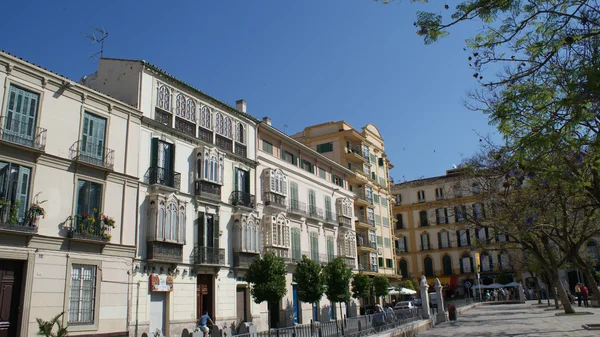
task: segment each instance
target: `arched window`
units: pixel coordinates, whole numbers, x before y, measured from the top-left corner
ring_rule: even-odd
[[[218,168],[219,177],[218,182],[222,184],[223,184],[224,170],[224,160],[222,156],[220,157],[219,158],[219,170]]]
[[[168,111],[170,111],[170,100],[171,94],[170,90],[166,86],[161,84],[158,88],[157,101],[157,106],[162,109]]]
[[[587,252],[595,262],[596,262],[600,261],[600,256],[598,250],[598,248],[596,242],[592,240],[587,243],[586,248]]]
[[[421,246],[423,251],[431,249],[430,244],[429,235],[428,233],[425,233],[421,234]]]
[[[233,241],[234,243],[233,247],[235,251],[239,251],[243,249],[242,229],[240,225],[240,221],[235,219],[233,227]]]
[[[492,266],[492,262],[491,257],[488,252],[484,252],[480,254],[480,267],[482,272],[484,272],[491,271],[493,267]]]
[[[185,207],[181,206],[180,205],[179,218],[179,236],[178,241],[181,242],[185,242]]]
[[[399,263],[399,269],[402,276],[402,278],[408,278],[408,264],[406,260],[405,259],[401,259]]]
[[[236,125],[236,134],[235,132],[236,137],[236,141],[242,144],[245,144],[246,131],[245,130],[245,125],[239,122],[237,122]]]
[[[247,243],[248,239],[247,234],[246,228],[247,230],[247,225],[245,220],[242,220],[242,223],[240,231],[241,241],[240,246],[242,251],[247,251]]]
[[[221,113],[217,113],[215,119],[215,131],[219,134],[223,135],[224,133],[224,118],[222,114]]]
[[[165,239],[168,240],[176,241],[178,232],[177,224],[178,218],[177,209],[174,203],[169,203],[167,210],[167,220],[165,224],[166,233],[165,234]]]
[[[186,103],[185,118],[190,121],[194,123],[196,122],[195,114],[196,110],[195,111],[196,106],[195,102],[190,98],[188,98]]]
[[[222,135],[223,135],[226,137],[231,139],[232,137],[232,121],[230,117],[225,117],[223,123],[223,131]]]
[[[164,202],[161,201],[159,205],[158,213],[157,230],[157,239],[160,240],[164,239],[164,231],[165,211],[165,207]]]
[[[433,260],[429,257],[425,257],[424,262],[424,275],[427,277],[433,277],[434,275]]]
[[[203,105],[200,109],[200,126],[208,130],[212,130],[212,119],[211,112],[209,108]]]
[[[287,177],[285,176],[281,170],[277,169],[278,170],[270,170],[269,172],[270,188],[270,192],[273,192],[284,195],[287,195]]]
[[[166,211],[166,220],[164,226],[165,231],[164,238],[166,240],[170,240],[171,236],[171,225],[170,227],[171,221],[171,212],[169,208],[170,205],[168,205]]]
[[[186,99],[184,95],[180,94],[179,93],[176,97],[176,101],[175,112],[176,116],[180,117],[185,118]]]
[[[461,273],[466,274],[474,273],[473,272],[473,262],[471,257],[468,253],[464,253],[461,257],[460,263],[461,269]]]
[[[510,256],[504,251],[501,251],[498,256],[498,260],[499,268],[502,270],[510,270],[511,268]]]
[[[214,156],[212,156],[210,160],[210,175],[209,180],[213,181],[217,181],[217,164],[216,157]]]
[[[453,271],[452,270],[452,260],[450,256],[449,255],[445,255],[442,259],[443,271],[444,275],[452,275]]]

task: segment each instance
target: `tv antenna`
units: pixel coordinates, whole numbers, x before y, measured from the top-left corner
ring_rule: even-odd
[[[287,134],[287,130],[288,126],[286,123],[284,126],[284,133]]]
[[[91,40],[92,45],[94,43],[100,43],[101,47],[100,51],[94,54],[89,56],[90,60],[94,59],[99,54],[101,59],[103,57],[104,45],[104,41],[108,36],[108,32],[103,28],[105,27],[100,28],[89,26],[89,27],[93,32],[90,34],[92,35],[81,32],[80,34],[90,40]]]

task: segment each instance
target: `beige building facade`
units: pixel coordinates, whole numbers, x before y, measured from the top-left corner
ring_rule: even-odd
[[[383,275],[389,278],[392,283],[398,280],[395,264],[392,212],[392,196],[390,189],[389,169],[393,167],[387,157],[383,139],[375,125],[369,123],[359,131],[343,121],[326,123],[307,127],[293,137],[316,151],[340,164],[355,174],[348,179],[349,188],[354,194],[354,211],[357,240],[359,272],[369,275]]]
[[[48,320],[64,311],[63,323],[69,326],[70,336],[85,335],[121,334],[126,333],[131,312],[131,281],[135,254],[138,214],[136,209],[139,186],[137,153],[141,127],[141,113],[131,106],[6,53],[0,51],[0,81],[3,85],[0,97],[0,280],[2,286],[0,300],[0,329],[5,337],[36,336],[38,331],[37,318]]]

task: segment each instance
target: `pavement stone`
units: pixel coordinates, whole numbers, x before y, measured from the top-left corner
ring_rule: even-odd
[[[560,336],[572,336],[576,337],[585,336],[600,336],[600,330],[586,330],[581,325],[591,323],[600,324],[600,308],[593,308],[575,307],[576,312],[591,312],[593,315],[580,315],[556,316],[555,313],[564,311],[560,310],[544,310],[551,308],[546,305],[539,306],[536,301],[528,301],[524,304],[480,305],[459,314],[457,321],[442,323],[418,335],[421,336],[461,336],[468,337],[491,336],[516,336],[520,337],[531,336],[555,337]]]

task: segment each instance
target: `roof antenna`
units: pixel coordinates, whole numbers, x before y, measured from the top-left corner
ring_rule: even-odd
[[[104,41],[108,36],[108,32],[103,28],[105,27],[100,28],[92,27],[94,26],[89,26],[90,29],[96,32],[97,33],[92,32],[91,35],[81,32],[80,34],[85,37],[92,41],[91,43],[101,43],[101,47],[100,51],[94,54],[89,56],[89,59],[92,61],[99,54],[101,59],[103,57],[104,45]],[[97,38],[96,33],[100,35]]]
[[[287,134],[287,130],[288,126],[286,123],[284,126],[284,134],[288,135]]]

